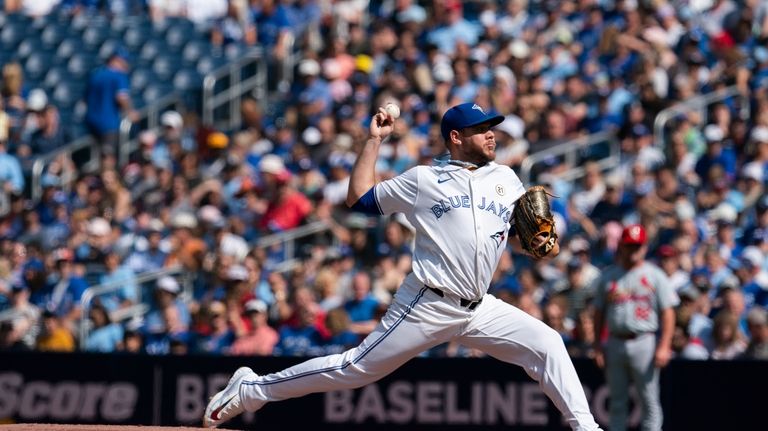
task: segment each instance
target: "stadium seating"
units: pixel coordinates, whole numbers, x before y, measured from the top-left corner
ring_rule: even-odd
[[[125,47],[130,53],[132,96],[135,105],[140,108],[172,91],[190,91],[193,99],[197,100],[204,75],[237,56],[238,52],[216,54],[212,49],[208,33],[197,29],[190,21],[183,19],[168,19],[156,25],[146,16],[118,16],[112,17],[79,15],[74,18],[62,13],[55,13],[45,17],[35,19],[19,14],[5,14],[0,11],[0,65],[17,60],[24,68],[26,88],[42,88],[60,109],[73,108],[82,97],[89,72],[103,63],[118,46]]]

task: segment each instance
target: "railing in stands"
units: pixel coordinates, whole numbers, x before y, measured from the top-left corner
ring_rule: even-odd
[[[654,138],[654,145],[661,147],[665,147],[666,139],[665,133],[668,122],[677,116],[681,114],[693,111],[700,111],[702,126],[708,123],[708,107],[715,103],[721,102],[733,97],[740,97],[739,103],[740,103],[738,115],[743,119],[748,119],[750,114],[749,100],[747,96],[740,93],[739,88],[735,85],[723,89],[690,98],[663,110],[655,117],[653,126]]]
[[[134,122],[125,117],[121,120],[119,132],[117,161],[119,166],[125,166],[129,160],[130,154],[138,148],[138,139],[131,133],[134,129],[133,125],[138,125],[140,130],[155,130],[159,128],[159,123],[161,114],[166,111],[172,109],[182,113],[183,109],[183,104],[180,96],[176,91],[169,94],[138,110],[138,119]]]
[[[100,164],[98,148],[93,138],[89,135],[85,135],[60,148],[36,158],[32,165],[31,174],[31,198],[34,203],[38,202],[42,195],[42,179],[46,167],[50,162],[58,157],[63,156],[71,158],[74,153],[84,153],[85,159],[81,160],[82,164],[78,168],[84,172],[92,172],[98,169]],[[64,186],[68,185],[69,181],[62,181]]]
[[[531,181],[537,179],[532,177],[534,167],[538,164],[553,157],[564,157],[565,164],[570,167],[566,171],[557,174],[559,179],[570,181],[580,178],[584,173],[584,168],[578,165],[580,154],[584,151],[599,145],[607,145],[608,155],[596,161],[602,170],[612,169],[619,165],[620,159],[620,143],[614,132],[600,132],[594,134],[581,137],[556,145],[545,150],[530,155],[522,161],[520,171],[520,180],[527,186]]]
[[[203,105],[202,119],[204,125],[222,130],[232,130],[241,124],[240,102],[245,95],[250,93],[262,103],[266,103],[267,97],[267,63],[261,48],[253,48],[245,53],[241,59],[227,64],[207,74],[203,80]],[[226,88],[216,88],[219,82],[225,82]]]
[[[142,284],[154,281],[164,276],[175,276],[179,279],[182,290],[181,296],[191,299],[192,289],[190,274],[179,267],[174,267],[155,271],[145,272],[136,276],[134,280],[138,288],[138,299],[136,304],[126,308],[116,310],[110,313],[110,318],[112,322],[127,320],[131,318],[142,316],[150,310],[149,301],[144,301]],[[86,341],[91,330],[90,322],[88,317],[93,300],[98,296],[116,292],[124,287],[124,281],[107,283],[90,287],[83,292],[80,302],[81,312],[81,317],[79,331],[80,350],[84,350]]]
[[[31,198],[34,203],[38,202],[42,195],[42,178],[49,163],[58,157],[63,156],[71,157],[75,153],[81,154],[78,161],[80,172],[93,172],[99,169],[101,161],[98,145],[90,135],[84,135],[66,145],[51,152],[38,157],[33,163],[31,171]],[[174,92],[138,110],[138,117],[135,124],[126,118],[122,119],[120,126],[119,140],[117,157],[119,166],[124,166],[128,161],[130,155],[138,146],[137,141],[131,137],[132,125],[137,124],[143,127],[153,129],[157,128],[160,116],[166,109],[181,109],[181,100],[178,94]],[[69,183],[66,178],[62,183],[67,187]]]
[[[328,223],[321,221],[316,221],[303,226],[300,226],[291,230],[274,234],[260,238],[255,245],[256,248],[268,248],[282,244],[286,245],[283,251],[284,259],[275,267],[270,269],[275,272],[284,272],[289,271],[294,268],[300,263],[296,257],[296,240],[312,235],[328,231],[332,228]],[[335,245],[337,240],[334,236],[333,240]]]

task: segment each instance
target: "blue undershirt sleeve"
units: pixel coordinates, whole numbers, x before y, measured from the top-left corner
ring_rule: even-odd
[[[380,208],[376,200],[375,191],[375,186],[370,189],[362,196],[358,200],[351,208],[354,211],[361,212],[366,214],[375,215],[382,215],[383,213]]]

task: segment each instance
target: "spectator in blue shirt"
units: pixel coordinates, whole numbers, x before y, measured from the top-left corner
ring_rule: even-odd
[[[276,356],[317,356],[322,354],[324,341],[323,337],[315,324],[320,307],[313,306],[303,307],[298,311],[298,322],[294,325],[285,324],[279,328],[279,340],[274,352]]]
[[[16,157],[7,153],[7,142],[0,140],[0,192],[15,194],[17,195],[23,192],[25,182],[20,163]]]
[[[321,118],[330,114],[333,107],[333,100],[328,83],[320,76],[321,69],[319,63],[313,59],[306,59],[301,61],[298,67],[298,72],[301,78],[301,82],[297,87],[296,100],[300,107],[300,112],[310,125],[316,126]]]
[[[457,43],[461,42],[473,47],[478,41],[482,30],[480,26],[469,22],[463,16],[463,7],[462,2],[455,0],[445,2],[442,11],[442,20],[441,25],[427,32],[427,41],[432,44],[436,45],[441,52],[449,55],[455,51]]]
[[[94,305],[91,309],[89,315],[93,325],[93,328],[87,337],[85,343],[85,350],[99,352],[114,352],[121,341],[123,337],[123,330],[121,326],[116,323],[111,322],[110,316],[105,308],[99,305]]]
[[[46,308],[55,312],[62,320],[63,325],[71,329],[76,328],[76,322],[81,318],[81,310],[80,303],[82,295],[88,287],[86,280],[77,274],[73,260],[74,256],[72,251],[65,248],[54,250],[53,255],[55,263],[54,271],[51,272],[47,278],[47,282],[50,286],[51,295]]]
[[[33,154],[40,155],[49,153],[63,146],[68,143],[69,137],[65,130],[61,127],[58,107],[48,104],[41,111],[36,113],[38,124],[38,129],[30,136],[30,148]]]
[[[259,2],[259,7],[251,9],[251,18],[252,26],[248,29],[249,35],[249,39],[271,51],[270,57],[281,61],[288,53],[287,48],[289,48],[288,42],[290,37],[292,24],[289,19],[289,15],[285,7],[275,0],[263,0]]]
[[[195,342],[195,351],[199,353],[218,354],[223,354],[227,352],[229,348],[235,340],[235,335],[229,326],[226,306],[221,301],[212,301],[208,307],[208,312],[210,331],[204,334],[199,334]]]
[[[348,312],[351,322],[350,331],[362,336],[369,334],[375,327],[378,322],[375,318],[379,305],[378,299],[376,300],[371,291],[372,286],[370,273],[363,271],[359,271],[353,276],[352,285],[353,298],[344,304],[344,309]]]
[[[735,179],[736,169],[736,156],[733,150],[730,146],[726,146],[724,141],[725,137],[724,131],[717,125],[711,124],[705,127],[704,133],[707,143],[707,150],[701,157],[696,164],[695,171],[699,178],[706,184],[710,177],[710,169],[714,166],[719,166],[724,170],[729,180]]]
[[[323,344],[324,355],[335,354],[339,354],[355,346],[359,343],[359,336],[350,330],[351,323],[348,314],[344,308],[338,307],[327,312],[326,319],[326,326],[332,336]]]
[[[109,58],[105,66],[98,68],[92,72],[88,80],[85,97],[87,108],[85,119],[86,125],[105,153],[113,155],[116,148],[117,140],[122,113],[127,113],[131,119],[135,119],[136,115],[132,110],[132,105],[130,95],[128,52],[122,48],[118,48]]]
[[[99,284],[108,284],[112,286],[120,286],[119,290],[104,295],[98,298],[102,305],[110,311],[114,311],[119,308],[137,303],[139,291],[134,272],[129,268],[122,264],[120,255],[115,250],[110,250],[106,255],[104,259],[104,263],[106,270],[99,280]]]

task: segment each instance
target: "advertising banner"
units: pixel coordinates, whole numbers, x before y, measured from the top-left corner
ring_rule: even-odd
[[[199,425],[207,400],[224,386],[237,366],[248,365],[261,375],[301,362],[301,358],[267,358],[204,356],[146,356],[77,354],[12,353],[0,353],[0,422],[15,422],[110,424]],[[439,359],[417,358],[383,379],[362,388],[311,395],[268,405],[256,414],[247,413],[227,425],[234,428],[294,429],[309,426],[316,430],[375,430],[379,429],[428,430],[445,429],[468,430],[567,430],[561,416],[536,383],[520,368],[488,358],[470,359]],[[766,429],[761,413],[763,394],[768,386],[768,362],[673,361],[662,373],[662,401],[665,417],[665,430]],[[608,421],[609,393],[602,374],[590,361],[576,359],[575,364],[596,419],[604,426]],[[630,423],[633,429],[639,429],[640,409],[636,394],[631,393]]]

